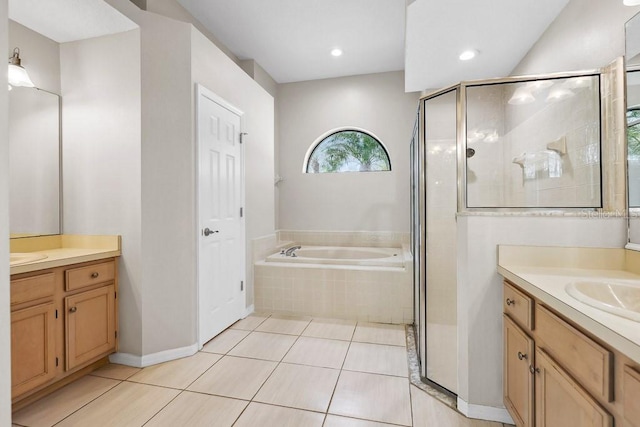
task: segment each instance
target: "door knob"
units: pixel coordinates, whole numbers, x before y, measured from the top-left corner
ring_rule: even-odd
[[[219,233],[219,230],[217,230],[213,231],[208,228],[205,228],[203,232],[204,236],[208,236],[215,233]]]

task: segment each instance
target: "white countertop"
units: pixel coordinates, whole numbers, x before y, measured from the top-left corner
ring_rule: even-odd
[[[11,240],[11,252],[30,253],[37,253],[47,255],[45,259],[10,266],[10,275],[36,271],[68,265],[120,256],[121,252],[121,241],[120,236],[88,236],[63,235],[59,236],[48,236]]]
[[[536,256],[530,253],[524,260],[507,252],[513,247],[522,252],[522,247],[499,246],[498,272],[528,293],[581,327],[614,349],[625,355],[637,363],[640,363],[640,323],[589,306],[571,297],[564,289],[568,283],[579,281],[631,280],[640,282],[640,275],[630,271],[620,260],[620,249],[612,249],[611,268],[602,268],[602,264],[606,264],[606,259],[601,258],[603,249],[597,249],[599,257],[598,268],[591,268],[593,263],[582,264],[576,261],[576,251],[591,251],[587,248],[567,248],[567,267],[559,267],[558,264],[562,264],[562,250],[555,248],[551,249],[556,257],[555,266],[547,266],[542,262],[536,262]],[[548,252],[549,248],[529,248],[518,255],[527,255],[526,250]]]

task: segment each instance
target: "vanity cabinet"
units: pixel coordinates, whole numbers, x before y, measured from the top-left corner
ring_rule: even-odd
[[[115,349],[115,292],[113,284],[90,291],[85,292],[65,298],[66,327],[66,369],[71,370],[103,354]]]
[[[117,266],[115,258],[101,260],[11,276],[12,399],[16,410],[25,401],[30,401],[60,387],[70,380],[106,362],[105,357],[117,350]]]
[[[55,323],[55,309],[53,301],[35,306],[14,311],[11,314],[11,352],[12,360],[19,361],[12,369],[12,396],[19,395],[48,382],[56,376]]]
[[[561,427],[570,426],[593,427],[610,427],[617,426],[640,427],[640,372],[637,365],[624,355],[611,349],[548,308],[540,301],[530,296],[510,282],[504,281],[503,327],[504,331],[504,403],[518,427]]]
[[[533,376],[529,373],[534,353],[534,341],[525,333],[505,314],[504,319],[504,344],[505,348],[504,359],[504,401],[518,426],[533,426],[533,403],[534,389]]]

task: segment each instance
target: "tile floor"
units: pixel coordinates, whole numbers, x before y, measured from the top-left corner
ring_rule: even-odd
[[[252,315],[236,323],[204,346],[203,350],[193,356],[142,369],[116,365],[109,365],[65,387],[53,394],[13,414],[14,426],[44,427],[49,426],[165,426],[352,427],[414,426],[439,427],[503,427],[498,423],[469,420],[409,383],[404,327],[351,321]]]

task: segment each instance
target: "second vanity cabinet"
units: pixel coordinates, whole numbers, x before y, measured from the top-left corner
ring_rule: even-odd
[[[608,348],[548,308],[541,302],[529,296],[512,283],[504,281],[504,402],[517,426],[558,427],[570,426],[593,427],[610,427],[615,426],[640,427],[640,372],[637,365],[623,355]]]
[[[117,312],[116,308],[117,284],[116,258],[108,259],[15,275],[11,279],[12,400],[14,404],[38,393],[46,393],[46,389],[53,388],[62,380],[87,369],[117,349]]]

